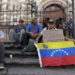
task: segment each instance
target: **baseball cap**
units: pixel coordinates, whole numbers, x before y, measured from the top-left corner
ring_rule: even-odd
[[[54,23],[54,20],[50,19],[49,21],[48,19],[48,23]]]
[[[19,19],[19,22],[23,23],[25,21],[23,19]]]

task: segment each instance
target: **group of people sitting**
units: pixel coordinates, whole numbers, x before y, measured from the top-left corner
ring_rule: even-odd
[[[38,43],[43,42],[42,37],[43,39],[43,32],[46,30],[58,29],[56,27],[55,21],[54,21],[51,19],[47,20],[45,23],[45,25],[43,29],[42,26],[38,24],[37,23],[37,19],[35,18],[33,18],[31,22],[31,24],[27,25],[27,27],[23,25],[24,22],[21,18],[19,21],[19,25],[15,28],[10,30],[9,34],[9,38],[11,42],[11,46],[15,45],[14,44],[14,42],[16,42],[20,45],[24,47],[23,48],[22,53],[23,53],[28,50],[30,50],[28,48],[32,46],[33,45],[34,47],[34,41],[35,42]],[[4,55],[4,49],[3,45],[4,39],[4,34],[1,30],[0,33],[0,68],[4,68],[3,64],[4,66],[3,62],[4,64],[4,57],[3,59]],[[34,49],[36,47],[32,48],[31,49]]]
[[[31,24],[29,24],[26,28],[23,24],[24,21],[21,19],[19,20],[19,24],[15,29],[11,29],[9,33],[9,37],[11,42],[11,46],[13,46],[13,42],[15,41],[19,43],[18,44],[23,46],[24,48],[22,51],[23,54],[25,52],[27,47],[28,47],[29,43],[31,40],[31,39],[35,40],[33,41],[39,43],[44,41],[42,41],[43,36],[42,38],[43,31],[47,30],[56,29],[57,29],[55,25],[55,22],[51,19],[46,21],[46,24],[44,28],[42,28],[42,26],[38,24],[37,23],[37,19],[35,18],[33,18],[31,22]]]

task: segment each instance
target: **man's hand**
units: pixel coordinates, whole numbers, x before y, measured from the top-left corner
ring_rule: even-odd
[[[37,37],[35,41],[37,44],[39,40],[39,37]]]
[[[75,44],[75,39],[71,39],[67,37],[65,37],[65,40],[68,41],[73,41]]]
[[[31,33],[32,38],[36,38],[37,36],[35,33],[34,35],[31,31],[30,35]]]

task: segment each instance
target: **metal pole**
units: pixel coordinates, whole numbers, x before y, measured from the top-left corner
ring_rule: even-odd
[[[21,2],[20,4],[20,19],[21,17]]]
[[[33,4],[31,4],[31,16],[33,19]]]
[[[72,20],[73,32],[73,39],[75,39],[75,26],[74,15],[74,0],[72,0]]]
[[[15,5],[13,5],[13,12],[12,10],[13,16],[13,29],[14,27],[14,14],[15,10],[14,12],[15,8]]]

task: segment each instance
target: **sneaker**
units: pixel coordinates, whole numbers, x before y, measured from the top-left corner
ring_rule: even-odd
[[[0,64],[0,69],[4,69],[5,68],[3,63]]]

